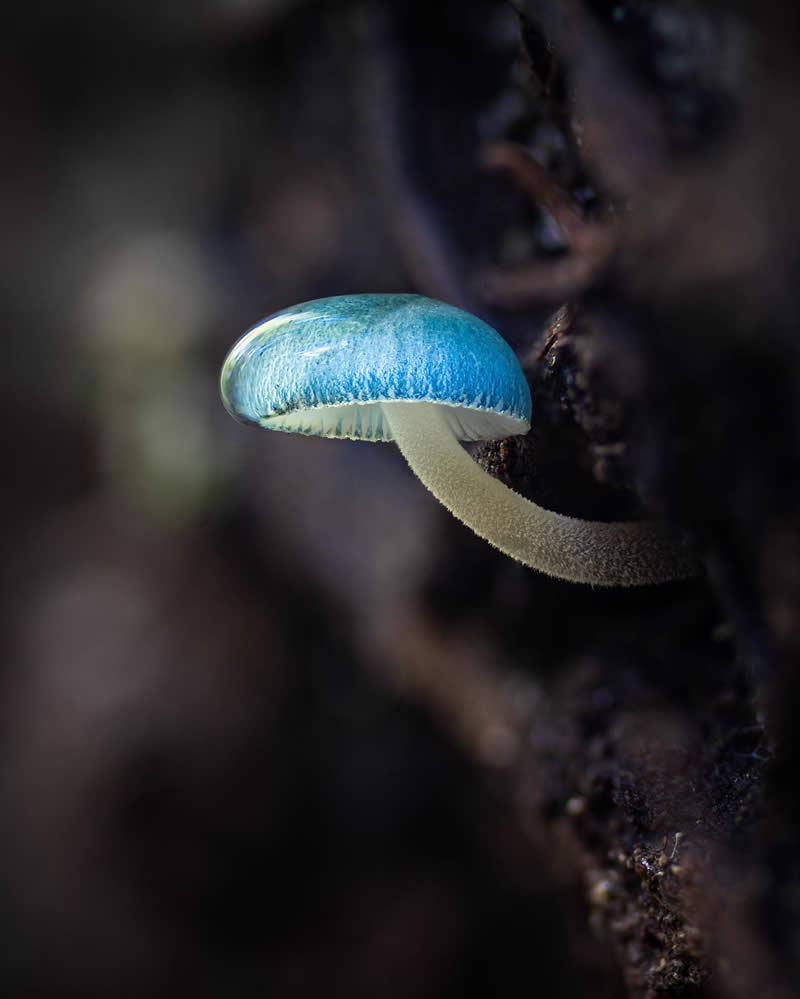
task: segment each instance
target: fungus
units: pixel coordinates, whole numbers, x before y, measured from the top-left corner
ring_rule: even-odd
[[[221,373],[221,392],[226,408],[235,418],[272,430],[372,441],[395,441],[413,472],[451,513],[496,548],[532,568],[561,579],[603,586],[651,584],[693,575],[694,559],[672,539],[665,526],[651,521],[606,523],[582,520],[544,509],[505,486],[478,466],[458,442],[500,439],[530,430],[531,396],[515,354],[499,334],[478,318],[448,305],[418,295],[344,295],[303,303],[268,318],[244,334],[227,357]]]

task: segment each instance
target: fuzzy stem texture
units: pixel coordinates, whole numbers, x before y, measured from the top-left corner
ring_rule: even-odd
[[[444,506],[475,533],[506,554],[532,568],[560,579],[600,586],[628,586],[661,583],[694,575],[698,566],[688,551],[674,540],[665,525],[653,521],[631,522],[600,522],[578,519],[546,510],[505,486],[478,466],[454,436],[442,407],[395,403],[384,408],[393,436],[413,472]]]

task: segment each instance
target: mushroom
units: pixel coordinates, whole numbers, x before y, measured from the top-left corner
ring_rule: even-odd
[[[243,335],[228,355],[221,373],[221,394],[227,410],[238,419],[272,430],[373,441],[395,441],[413,472],[453,515],[500,551],[543,573],[570,581],[606,586],[658,583],[694,574],[695,562],[662,525],[651,521],[614,523],[586,521],[544,509],[515,492],[480,468],[458,442],[500,439],[530,430],[531,396],[516,355],[496,331],[476,317],[447,304],[412,294],[375,294],[331,297],[298,304],[264,320]]]

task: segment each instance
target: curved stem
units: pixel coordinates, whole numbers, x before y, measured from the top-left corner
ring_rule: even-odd
[[[607,523],[581,520],[546,510],[516,493],[480,468],[455,438],[442,407],[399,402],[385,405],[385,414],[399,448],[417,477],[455,517],[502,552],[543,573],[570,581],[605,586],[628,586],[663,582],[695,575],[697,565],[691,555],[673,540],[665,526],[653,521]]]

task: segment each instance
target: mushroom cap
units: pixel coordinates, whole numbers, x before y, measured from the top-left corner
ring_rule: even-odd
[[[235,418],[269,429],[366,440],[392,440],[390,421],[384,418],[387,404],[427,403],[445,407],[454,434],[461,440],[493,440],[528,431],[531,412],[529,388],[513,351],[494,329],[473,315],[439,301],[411,294],[365,294],[329,297],[295,305],[259,323],[242,336],[226,358],[221,375],[221,394],[226,407]]]

